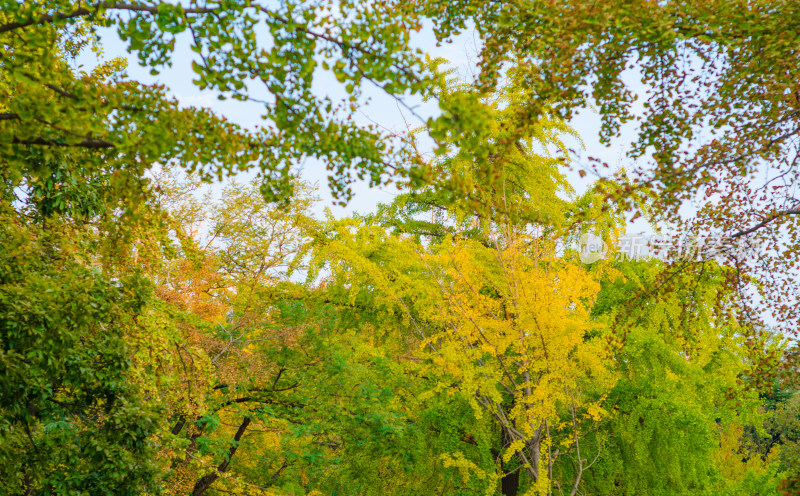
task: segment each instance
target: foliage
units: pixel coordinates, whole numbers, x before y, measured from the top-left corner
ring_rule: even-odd
[[[687,265],[716,257],[739,272],[740,320],[752,322],[753,331],[775,321],[781,332],[797,337],[798,226],[800,207],[792,186],[797,183],[798,93],[796,55],[799,10],[795,3],[783,1],[683,2],[619,1],[514,2],[499,10],[491,2],[467,1],[425,4],[440,37],[450,37],[472,22],[485,44],[481,47],[479,85],[486,91],[503,84],[504,68],[511,63],[522,89],[512,129],[522,129],[548,114],[567,119],[577,111],[595,105],[602,123],[600,140],[607,144],[625,135],[622,145],[630,162],[628,184],[598,184],[608,208],[622,204],[636,215],[644,213],[635,201],[643,190],[651,190],[650,209],[664,219],[661,227],[675,230],[674,244],[697,238],[721,246],[715,254],[704,253],[684,263],[668,267],[661,279],[666,280]],[[797,365],[787,361],[787,367],[763,367],[759,373],[766,388],[781,372],[796,376]],[[605,177],[607,164],[594,157],[581,171]],[[758,256],[742,255],[738,247],[757,247]],[[754,335],[751,342],[759,342],[764,336]]]
[[[796,9],[782,2],[712,5],[669,2],[517,3],[500,10],[485,2],[348,2],[94,3],[0,0],[0,348],[0,473],[8,494],[352,494],[543,495],[566,494],[792,494],[797,483],[796,353],[763,324],[760,296],[773,296],[779,328],[794,322],[791,291],[796,201],[776,180],[794,175],[791,141],[796,135],[794,44]],[[716,262],[705,256],[678,264],[602,260],[583,265],[569,243],[591,231],[614,243],[633,210],[690,234],[720,232],[729,240],[788,233],[761,268],[748,265],[729,248]],[[620,75],[633,61],[652,90],[630,155],[650,165],[602,178],[579,196],[570,182],[565,116],[593,98],[599,107],[606,141],[630,119],[631,97]],[[245,130],[206,109],[183,107],[164,88],[127,79],[121,59],[111,59],[88,71],[74,64],[83,50],[101,51],[96,35],[115,27],[142,64],[156,72],[171,63],[177,36],[189,38],[197,87],[262,106],[265,127]],[[346,201],[355,177],[377,184],[399,179],[404,193],[371,215],[340,219],[311,216],[315,191],[292,176],[291,166],[308,156],[325,160],[334,197]],[[440,40],[460,31],[472,19],[485,40],[477,85],[459,84],[411,45],[411,35],[430,20]],[[414,95],[437,99],[441,112],[414,135],[394,136],[355,120],[368,84],[399,100]],[[677,216],[681,203],[699,192],[712,199],[690,223]],[[201,196],[204,184],[257,168],[258,176],[248,183],[230,181],[214,195]],[[429,160],[416,148],[420,132],[433,138],[436,150]],[[343,98],[314,89],[327,78],[342,83]],[[710,121],[718,126],[710,142],[691,142]],[[778,173],[759,185],[749,175],[765,170]],[[765,384],[781,393],[772,400]]]
[[[2,352],[0,364],[2,432],[0,472],[6,494],[67,494],[78,491],[84,494],[107,494],[111,487],[116,494],[138,494],[153,489],[160,476],[160,468],[153,461],[156,445],[154,436],[159,430],[158,411],[140,382],[133,380],[131,356],[139,341],[148,339],[152,331],[140,322],[151,288],[141,276],[111,278],[85,259],[86,242],[79,229],[59,223],[45,230],[2,205],[1,239],[4,250],[0,268],[0,312]]]
[[[111,165],[127,174],[113,179],[115,184],[127,177],[135,179],[154,164],[175,163],[204,179],[221,178],[241,170],[260,169],[263,193],[273,199],[285,198],[292,188],[289,167],[304,156],[325,159],[331,166],[330,184],[336,197],[350,199],[353,178],[367,178],[373,185],[385,181],[388,170],[403,165],[394,144],[374,126],[359,126],[353,119],[365,85],[374,85],[391,96],[425,92],[429,82],[418,52],[409,47],[409,33],[419,29],[420,18],[401,3],[374,4],[301,1],[275,6],[266,2],[204,3],[188,6],[165,2],[79,4],[57,1],[8,1],[1,3],[0,38],[2,49],[2,152],[16,175],[27,170],[25,155],[32,144],[51,156],[64,147],[85,150],[83,164],[92,171]],[[125,77],[120,61],[113,61],[89,73],[74,69],[69,62],[105,27],[113,27],[142,64],[155,74],[171,64],[177,36],[190,36],[192,52],[198,54],[193,66],[196,87],[216,92],[220,99],[231,98],[261,105],[266,126],[248,131],[202,108],[182,108],[160,85],[144,85]],[[345,97],[318,94],[311,89],[319,79],[339,81]]]
[[[764,416],[759,413],[760,401],[755,391],[741,385],[739,378],[747,372],[746,348],[741,344],[745,334],[732,317],[733,311],[725,304],[731,299],[725,275],[729,268],[717,267],[692,276],[702,280],[703,293],[695,293],[693,285],[673,292],[670,297],[651,302],[646,309],[626,317],[625,334],[614,359],[621,377],[606,399],[606,407],[614,413],[599,427],[604,433],[603,453],[594,471],[590,473],[589,492],[595,494],[776,494],[777,472],[776,451],[753,449],[746,444],[741,425],[760,426],[752,431],[756,439],[762,439]],[[619,262],[620,276],[606,281],[593,311],[599,319],[613,321],[622,306],[619,302],[631,293],[631,286],[652,284],[659,271],[658,262]]]

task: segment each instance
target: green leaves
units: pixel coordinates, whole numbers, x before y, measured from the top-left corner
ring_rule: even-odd
[[[430,86],[418,53],[408,46],[408,30],[418,29],[417,15],[402,4],[371,6],[367,15],[361,5],[346,3],[335,6],[297,1],[279,6],[256,3],[228,3],[212,6],[183,6],[166,1],[138,5],[98,3],[94,9],[75,8],[64,2],[49,0],[12,4],[23,24],[0,18],[0,43],[7,48],[0,69],[12,82],[1,93],[19,117],[13,122],[1,120],[2,134],[17,147],[6,157],[11,167],[24,169],[20,147],[65,145],[91,149],[90,143],[101,143],[110,150],[86,154],[97,164],[111,161],[132,168],[135,177],[151,166],[174,161],[210,180],[227,176],[232,170],[260,169],[267,180],[263,191],[272,201],[288,194],[288,170],[307,157],[319,158],[330,164],[332,193],[336,199],[349,200],[353,176],[369,177],[374,184],[381,184],[392,170],[404,171],[407,166],[408,150],[397,148],[391,137],[353,121],[353,113],[359,106],[363,83],[370,81],[391,95],[425,94]],[[79,27],[77,39],[95,35],[97,18],[117,27],[120,37],[154,75],[171,63],[176,35],[191,33],[191,51],[199,56],[192,62],[198,88],[217,92],[219,99],[231,98],[263,105],[265,122],[260,131],[244,131],[201,109],[180,109],[157,87],[144,87],[123,79],[119,73],[106,84],[72,73],[68,65],[57,62],[63,54],[54,49],[57,40],[72,36],[69,30]],[[347,96],[339,103],[312,90],[320,57],[330,60]]]
[[[759,431],[764,420],[757,391],[741,383],[741,378],[753,364],[742,341],[746,331],[722,309],[732,292],[725,277],[725,268],[706,268],[703,273],[681,274],[685,278],[693,278],[695,285],[677,281],[669,290],[647,298],[634,309],[625,305],[638,288],[651,288],[659,275],[660,263],[654,261],[618,262],[619,276],[605,281],[594,310],[596,318],[611,323],[618,338],[614,359],[621,378],[608,394],[604,407],[613,414],[597,426],[603,432],[602,455],[587,480],[587,489],[604,494],[620,495],[649,494],[748,494],[748,482],[726,469],[733,461],[749,457],[763,461],[767,471],[751,490],[766,494],[775,494],[777,464],[773,463],[775,454],[750,449],[741,434],[728,436],[727,432],[746,426]],[[740,467],[741,474],[751,469]]]
[[[131,349],[127,340],[137,326],[135,319],[148,295],[146,285],[122,278],[112,282],[86,267],[70,254],[72,243],[58,237],[53,230],[46,232],[24,223],[3,206],[0,239],[11,255],[0,260],[0,323],[0,422],[3,426],[0,472],[9,492],[107,494],[107,487],[117,487],[119,494],[137,494],[154,489],[160,475],[153,461],[154,448],[152,435],[156,432],[155,413],[129,375]]]

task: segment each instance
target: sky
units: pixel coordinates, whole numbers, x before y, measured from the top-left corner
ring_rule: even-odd
[[[107,28],[100,33],[105,58],[124,57],[128,62],[127,76],[143,83],[157,83],[165,85],[170,93],[183,105],[209,108],[233,122],[250,129],[262,123],[260,105],[230,99],[223,101],[217,99],[215,92],[199,90],[192,82],[194,75],[191,64],[195,54],[189,50],[188,36],[178,36],[171,67],[163,68],[157,76],[150,75],[150,69],[140,66],[135,55],[129,54],[125,43],[120,40],[115,30]],[[599,143],[600,118],[592,109],[584,109],[576,114],[570,123],[578,133],[584,146],[571,138],[567,139],[569,147],[577,151],[572,162],[579,167],[588,164],[588,156],[596,157],[609,164],[612,171],[624,162],[626,145],[635,138],[635,128],[627,124],[620,137],[609,146]],[[326,171],[323,163],[310,159],[299,165],[303,179],[319,186],[319,194],[322,200],[316,207],[318,215],[329,207],[338,218],[357,212],[366,213],[374,210],[378,204],[391,202],[397,191],[393,186],[370,188],[363,182],[355,185],[353,200],[345,207],[334,205],[326,185]],[[412,39],[412,43],[434,57],[443,57],[465,77],[476,72],[476,59],[481,42],[474,29],[469,29],[449,42],[437,46],[431,29],[423,29],[421,33]],[[364,123],[375,123],[392,130],[403,131],[408,125],[417,126],[423,124],[401,108],[392,98],[368,89],[364,93],[372,100],[360,116]],[[568,174],[570,182],[579,192],[598,178],[590,172],[583,178],[575,168]],[[439,111],[434,102],[409,99],[410,105],[415,106],[415,112],[425,117],[435,115]],[[96,63],[96,58],[89,52],[75,62],[88,67]],[[649,231],[649,227],[644,222],[638,222],[629,228],[629,232]],[[627,77],[629,85],[637,91],[636,73],[631,72]],[[640,107],[644,98],[640,98],[634,108]],[[318,84],[322,87],[327,84],[323,78]]]
[[[124,56],[128,61],[128,76],[145,84],[160,83],[183,105],[205,107],[246,128],[252,128],[261,123],[260,105],[231,100],[219,101],[213,92],[199,90],[192,82],[194,75],[191,65],[194,53],[190,51],[187,35],[178,38],[171,66],[155,76],[138,64],[135,56],[127,53],[126,46],[112,29],[101,31],[101,43],[107,58]],[[584,145],[568,138],[568,146],[577,151],[571,159],[574,167],[566,174],[570,183],[579,193],[597,179],[588,165],[590,156],[610,165],[610,173],[622,166],[629,169],[633,166],[625,156],[630,143],[635,141],[637,129],[634,120],[623,126],[620,134],[608,146],[599,142],[600,118],[597,112],[587,108],[577,112],[570,122]],[[319,186],[318,191],[322,201],[317,204],[315,214],[320,215],[329,207],[336,217],[344,217],[355,212],[366,213],[373,211],[379,203],[390,203],[397,193],[394,187],[369,188],[365,183],[355,184],[354,196],[348,206],[335,206],[327,189],[325,165],[319,161],[309,160],[301,164],[301,178]],[[481,43],[474,29],[468,29],[448,43],[437,46],[430,28],[421,33],[411,42],[434,57],[446,58],[463,75],[475,74],[475,62]],[[364,123],[375,123],[392,130],[405,130],[408,122],[413,126],[421,125],[407,113],[402,111],[394,100],[375,91],[365,91],[373,101],[365,108],[361,117]],[[641,114],[647,94],[635,69],[623,74],[623,80],[638,98],[631,109],[634,115]],[[628,236],[650,236],[654,233],[645,220],[641,218],[626,228]],[[409,104],[418,107],[414,110],[423,117],[435,115],[438,110],[434,103],[409,100]],[[75,62],[89,66],[97,61],[90,53]],[[324,79],[317,83],[323,90],[326,83]],[[693,205],[687,205],[686,210],[690,215]],[[581,168],[588,173],[583,176],[578,173]],[[216,186],[211,189],[220,192],[221,187]]]

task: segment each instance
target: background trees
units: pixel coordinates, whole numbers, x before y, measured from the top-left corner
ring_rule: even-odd
[[[99,495],[113,489],[118,494],[139,494],[151,490],[161,468],[152,459],[157,449],[154,435],[158,432],[157,407],[140,381],[133,379],[131,354],[139,341],[150,339],[151,330],[140,321],[151,287],[145,279],[135,276],[115,279],[88,265],[83,252],[88,241],[79,228],[52,220],[47,230],[10,211],[5,203],[2,216],[3,259],[0,280],[0,312],[2,316],[2,357],[0,375],[2,382],[2,476],[7,494],[65,494],[76,491]]]

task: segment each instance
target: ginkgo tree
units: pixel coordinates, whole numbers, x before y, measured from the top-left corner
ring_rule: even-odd
[[[774,363],[781,353],[780,345],[758,347],[744,341],[754,334],[739,318],[734,269],[705,264],[690,285],[677,278],[671,283],[675,296],[665,301],[654,290],[637,310],[628,305],[630,296],[657,286],[663,263],[604,260],[586,266],[567,245],[578,233],[593,229],[612,243],[621,230],[622,212],[604,207],[602,187],[626,187],[624,175],[616,184],[606,179],[580,198],[574,195],[564,177],[562,162],[533,147],[565,128],[555,121],[531,127],[534,136],[517,141],[509,154],[493,157],[497,177],[488,178],[480,174],[481,161],[473,161],[469,152],[455,147],[428,166],[470,185],[471,195],[454,201],[434,189],[413,189],[373,215],[347,221],[330,220],[313,234],[315,263],[331,274],[324,279],[327,291],[363,308],[379,309],[387,321],[402,319],[430,384],[422,398],[461,398],[470,404],[477,421],[494,425],[495,438],[482,448],[493,454],[493,464],[458,445],[442,456],[445,466],[460,472],[471,491],[541,494],[590,494],[681,493],[692,491],[774,494],[778,479],[775,453],[748,451],[740,437],[742,424],[759,428],[757,383],[741,383],[741,376]],[[494,140],[509,139],[502,122],[513,117],[513,90],[504,97],[485,101],[495,119]],[[735,476],[724,466],[735,451],[753,459],[741,468],[746,475]],[[676,416],[673,423],[656,420],[667,411]],[[663,466],[641,457],[663,456]],[[637,201],[647,202],[647,191]]]
[[[609,326],[609,337],[614,341],[612,358],[617,380],[602,404],[609,414],[595,426],[603,441],[603,453],[585,481],[585,492],[589,494],[775,494],[779,478],[778,449],[754,449],[741,433],[748,428],[756,439],[765,439],[761,395],[767,394],[745,378],[766,359],[776,360],[785,345],[779,340],[762,343],[758,355],[750,356],[753,348],[743,342],[750,334],[736,318],[733,268],[721,266],[710,267],[681,277],[694,279],[691,284],[677,279],[668,296],[649,299],[646,304],[631,311],[625,303],[637,289],[658,284],[663,262],[656,260],[617,260],[609,261],[614,270],[601,280],[601,288],[592,311],[592,318]]]
[[[421,16],[402,2],[372,4],[298,1],[278,6],[265,2],[76,2],[37,1],[4,1],[0,6],[0,69],[3,73],[0,144],[12,171],[26,171],[25,152],[32,147],[54,155],[62,149],[84,149],[84,166],[93,170],[113,165],[138,179],[153,164],[173,162],[207,180],[229,176],[241,170],[260,170],[263,193],[273,199],[286,197],[291,190],[291,168],[304,156],[325,160],[331,170],[330,183],[334,197],[349,200],[354,178],[368,179],[372,184],[383,183],[394,170],[406,170],[405,154],[376,126],[359,124],[353,114],[364,104],[362,94],[369,86],[401,101],[406,93],[423,94],[430,82],[419,50],[410,47],[410,34],[421,29]],[[161,84],[145,84],[127,77],[120,59],[108,65],[102,74],[83,70],[73,61],[90,42],[97,43],[102,29],[113,27],[139,62],[155,74],[172,65],[177,38],[191,39],[193,82],[199,89],[213,92],[222,99],[232,98],[256,105],[262,110],[263,125],[256,129],[244,129],[207,109],[181,106]],[[323,75],[346,96],[320,94],[314,89]],[[68,45],[72,58],[60,58],[61,48]]]
[[[315,243],[318,260],[326,262],[337,284],[352,287],[354,299],[368,291],[378,294],[386,307],[406,318],[418,344],[416,354],[429,366],[432,383],[428,396],[446,391],[468,400],[477,418],[489,418],[500,427],[495,467],[479,467],[458,452],[448,453],[447,465],[480,474],[490,495],[499,480],[506,494],[515,494],[520,486],[519,470],[528,475],[522,485],[532,494],[547,494],[555,487],[576,495],[584,471],[589,469],[598,454],[598,439],[584,438],[583,427],[588,419],[598,420],[604,413],[599,401],[614,383],[601,330],[588,316],[600,284],[583,266],[557,255],[557,242],[562,231],[570,190],[558,168],[559,161],[537,152],[534,144],[544,144],[566,126],[555,121],[534,127],[529,138],[516,142],[514,153],[495,158],[499,177],[485,182],[468,155],[456,150],[430,166],[469,182],[474,195],[464,203],[449,206],[431,191],[413,191],[362,224],[333,223]],[[513,91],[487,103],[496,117],[494,133],[503,133],[503,121],[513,109]],[[569,458],[580,468],[570,481],[553,479]],[[438,215],[430,221],[419,214],[438,209]]]
[[[439,278],[438,284],[444,296],[443,301],[424,316],[441,322],[442,330],[428,337],[426,343],[436,350],[430,361],[443,373],[442,383],[454,379],[461,391],[472,397],[478,412],[493,415],[503,428],[508,444],[502,457],[505,462],[517,455],[532,482],[531,494],[546,494],[552,489],[554,467],[563,454],[574,453],[578,469],[575,480],[566,483],[555,481],[556,486],[565,485],[570,494],[576,494],[584,470],[589,468],[598,455],[597,440],[585,440],[581,431],[584,417],[601,418],[602,409],[597,401],[614,381],[607,369],[607,353],[602,340],[588,338],[597,327],[589,321],[589,309],[600,286],[579,266],[558,261],[548,249],[540,246],[541,241],[520,236],[510,241],[494,240],[497,244],[509,242],[509,246],[486,248],[473,242],[462,246],[441,245],[442,251],[428,263]],[[569,422],[563,422],[564,412],[568,412]]]

